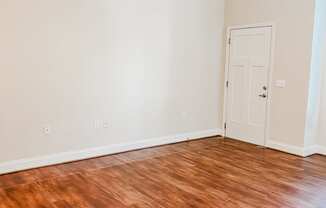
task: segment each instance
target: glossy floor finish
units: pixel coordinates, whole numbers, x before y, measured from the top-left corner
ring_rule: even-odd
[[[267,149],[261,149],[252,145],[229,139],[210,138],[201,140],[170,145],[87,160],[73,163],[65,164],[0,176],[0,208],[121,208],[129,207],[136,208],[151,207],[155,208],[166,207],[173,208],[202,207],[227,208],[240,207],[244,208],[255,207],[260,207],[270,208],[275,207],[312,208],[326,207],[326,157],[317,155],[307,158],[303,158]]]

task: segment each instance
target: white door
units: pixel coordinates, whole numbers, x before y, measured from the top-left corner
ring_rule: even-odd
[[[271,49],[272,27],[261,27],[259,28],[236,29],[231,30],[230,39],[229,61],[228,72],[227,103],[226,126],[226,136],[232,138],[259,145],[265,145],[265,136],[266,114],[268,94],[268,82],[270,66]]]

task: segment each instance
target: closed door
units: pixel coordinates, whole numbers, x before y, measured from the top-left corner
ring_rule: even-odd
[[[227,103],[226,126],[226,136],[259,145],[265,145],[266,114],[268,95],[268,85],[270,65],[272,28],[270,27],[261,27],[259,28],[235,29],[231,31],[230,38],[230,42],[228,74]]]

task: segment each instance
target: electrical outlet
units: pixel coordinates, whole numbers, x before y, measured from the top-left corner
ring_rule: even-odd
[[[275,86],[279,88],[285,88],[286,86],[286,81],[284,80],[276,80],[275,82]]]
[[[102,123],[102,127],[106,129],[107,128],[109,128],[109,122],[105,121]]]
[[[190,115],[186,112],[182,112],[181,115],[182,118],[188,118],[189,116]]]
[[[96,120],[94,122],[94,128],[97,129],[104,129],[109,128],[109,122],[108,121]]]
[[[46,126],[44,127],[43,128],[43,133],[46,135],[50,135],[52,132],[51,126]]]
[[[101,122],[99,120],[95,120],[94,123],[94,128],[96,129],[100,129],[101,127]]]

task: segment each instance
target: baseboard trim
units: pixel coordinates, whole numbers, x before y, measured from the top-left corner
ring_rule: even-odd
[[[314,145],[304,148],[304,157],[307,157],[315,154],[319,154],[319,149],[321,148],[317,145]]]
[[[326,147],[325,147],[318,145],[312,145],[308,147],[300,147],[292,145],[290,145],[278,142],[272,140],[268,140],[266,146],[269,148],[292,154],[297,155],[303,157],[307,157],[316,154],[326,155]]]
[[[317,145],[317,150],[315,154],[319,154],[324,155],[326,156],[326,147],[324,146]]]
[[[288,153],[296,155],[303,157],[305,157],[305,152],[303,147],[293,146],[295,145],[290,145],[282,143],[273,140],[269,140],[266,142],[266,146],[269,148],[277,150]]]
[[[146,148],[169,144],[198,139],[202,138],[215,136],[224,134],[222,129],[208,129],[210,130],[199,131],[179,134],[150,139],[137,141],[137,142],[109,145],[109,146],[93,148],[82,150],[65,152],[56,154],[33,158],[10,161],[4,163],[0,163],[0,175],[24,170],[36,168],[75,161],[97,157],[129,151]]]
[[[309,147],[306,152],[306,156],[310,156],[316,154],[325,155],[326,157],[326,147],[319,145],[316,145]]]

